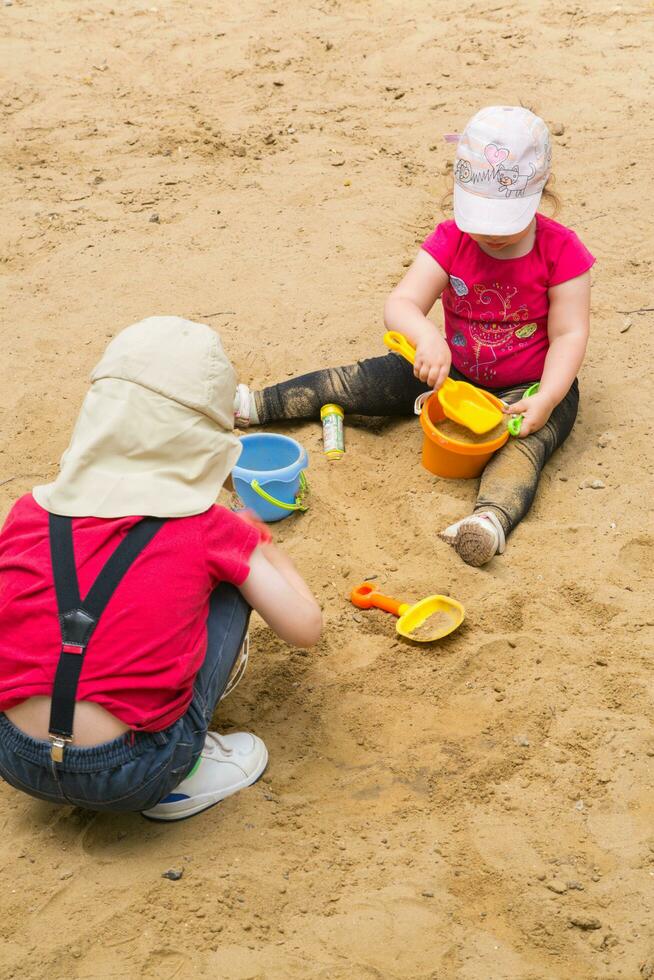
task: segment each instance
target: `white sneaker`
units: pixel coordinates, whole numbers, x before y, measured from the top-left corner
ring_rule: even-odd
[[[250,424],[250,392],[248,386],[244,384],[238,384],[236,391],[234,413],[234,425],[238,428],[248,428]]]
[[[475,567],[479,567],[487,563],[497,554],[502,554],[505,549],[505,534],[503,526],[495,513],[488,511],[474,514],[461,520],[450,526],[440,533],[439,537],[455,549],[464,562]]]
[[[214,805],[257,781],[265,770],[268,760],[268,753],[265,745],[261,739],[251,733],[239,732],[224,736],[208,731],[200,758],[192,772],[170,793],[154,807],[142,813],[146,818],[157,821],[176,821],[192,816]]]

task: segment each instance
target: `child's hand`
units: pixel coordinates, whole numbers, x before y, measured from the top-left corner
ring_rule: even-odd
[[[518,436],[525,437],[542,428],[548,420],[555,406],[551,399],[546,395],[539,392],[529,397],[522,399],[503,408],[504,413],[510,415],[524,415]]]
[[[436,391],[440,388],[449,374],[451,363],[451,353],[447,344],[440,336],[432,336],[417,343],[414,364],[414,375]]]

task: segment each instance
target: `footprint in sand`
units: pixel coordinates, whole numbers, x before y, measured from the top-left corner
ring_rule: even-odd
[[[97,813],[77,807],[58,808],[53,814],[49,822],[50,826],[67,842],[71,843],[79,841],[96,818]]]
[[[630,540],[620,549],[619,558],[621,565],[630,572],[645,578],[654,578],[654,537],[647,535],[641,535]]]
[[[141,818],[133,814],[125,814],[103,813],[95,812],[91,820],[80,835],[79,841],[84,852],[94,857],[100,861],[120,858],[130,846],[130,836],[133,832],[136,819],[141,823]]]
[[[187,960],[185,954],[176,949],[172,948],[159,947],[151,951],[142,965],[142,971],[141,975],[145,977],[165,977],[172,978],[176,976],[185,964]]]

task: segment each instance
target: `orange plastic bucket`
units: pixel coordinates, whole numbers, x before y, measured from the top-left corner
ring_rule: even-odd
[[[433,474],[447,478],[473,478],[479,476],[494,453],[506,443],[509,437],[508,429],[492,441],[474,444],[458,442],[445,436],[435,426],[446,417],[436,393],[434,393],[424,403],[419,417],[424,434],[422,457],[423,466]],[[502,402],[487,391],[482,394],[497,408],[502,408]]]

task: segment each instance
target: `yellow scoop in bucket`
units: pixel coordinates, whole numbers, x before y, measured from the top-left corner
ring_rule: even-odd
[[[484,434],[500,424],[504,417],[501,411],[492,405],[483,392],[467,382],[459,382],[447,377],[437,394],[445,415],[452,420],[468,428],[476,434]],[[415,349],[405,336],[395,331],[389,331],[384,336],[384,343],[390,349],[400,354],[413,364],[415,359]]]
[[[416,642],[432,642],[447,636],[461,625],[465,616],[464,607],[454,599],[441,595],[430,596],[414,604],[402,603],[397,600],[378,592],[374,584],[366,582],[353,589],[350,596],[351,602],[360,609],[378,608],[391,613],[399,617],[396,626],[397,633]]]

